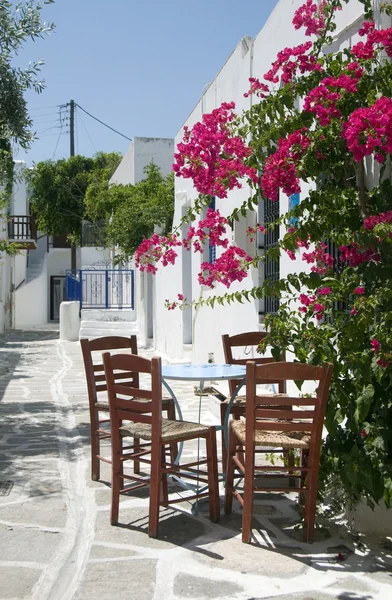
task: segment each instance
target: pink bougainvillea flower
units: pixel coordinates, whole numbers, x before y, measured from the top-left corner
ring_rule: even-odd
[[[327,286],[323,287],[318,289],[318,295],[330,295],[332,292],[331,288],[330,288]]]
[[[354,307],[353,307],[350,312],[350,315],[355,316],[358,312],[358,310]]]
[[[178,299],[179,301],[183,301],[184,299],[184,298],[183,294],[178,294]]]
[[[301,294],[300,293],[299,300],[303,305],[308,306],[312,303],[312,301],[311,297],[305,294]]]
[[[364,295],[365,293],[365,288],[362,286],[357,286],[353,291],[354,294],[360,295]]]
[[[242,187],[241,179],[247,178],[255,184],[258,183],[259,178],[255,169],[247,164],[247,159],[253,151],[242,138],[233,134],[231,124],[235,117],[235,102],[222,103],[220,107],[207,114],[203,114],[202,121],[195,124],[191,129],[184,127],[183,141],[178,144],[173,169],[177,177],[191,178],[195,188],[201,194],[225,198],[229,190]]]
[[[371,345],[375,353],[378,354],[380,351],[381,345],[379,341],[377,339],[373,338],[372,338],[370,342]]]
[[[378,365],[384,368],[388,367],[390,363],[384,359],[380,358],[376,361]]]
[[[265,198],[276,201],[279,196],[280,187],[288,197],[301,191],[297,169],[298,164],[308,149],[310,144],[310,140],[306,133],[308,129],[304,128],[288,135],[287,138],[281,138],[278,142],[276,152],[269,156],[266,161],[263,174],[261,180],[261,187]]]
[[[361,162],[365,156],[374,155],[376,160],[382,164],[386,155],[392,152],[392,98],[380,97],[371,107],[362,107],[357,109],[351,113],[343,127],[343,135],[346,140],[347,146],[352,153],[355,161]]]
[[[319,5],[313,0],[306,0],[306,2],[296,10],[292,22],[296,30],[305,27],[305,36],[319,35],[324,31],[325,25],[325,14],[324,12],[327,4],[326,0],[322,0]]]

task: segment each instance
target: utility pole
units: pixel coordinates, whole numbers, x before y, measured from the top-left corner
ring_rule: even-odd
[[[70,100],[70,157],[75,156],[75,104],[74,100]]]
[[[75,101],[71,99],[69,104],[70,108],[70,155],[71,157],[75,156]],[[76,271],[76,247],[74,243],[72,243],[71,248],[71,269]]]

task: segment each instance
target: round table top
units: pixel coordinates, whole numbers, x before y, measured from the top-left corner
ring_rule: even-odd
[[[243,379],[246,374],[246,366],[238,365],[216,364],[213,363],[209,364],[201,364],[197,365],[193,364],[182,364],[162,365],[162,379],[203,381],[218,380]]]

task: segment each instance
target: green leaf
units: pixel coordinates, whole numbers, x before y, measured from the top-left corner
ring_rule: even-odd
[[[368,414],[372,404],[375,392],[373,384],[368,385],[363,387],[362,393],[356,400],[356,408],[354,413],[354,417],[355,421],[358,425],[363,422],[366,418]]]

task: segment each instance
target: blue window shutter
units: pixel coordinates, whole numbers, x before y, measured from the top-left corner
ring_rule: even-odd
[[[208,262],[211,264],[215,262],[216,258],[216,245],[211,246],[209,243],[209,257]],[[210,202],[209,207],[211,210],[215,211],[215,196],[212,196]]]
[[[290,211],[296,206],[300,203],[300,195],[301,194],[298,193],[291,195],[289,199],[289,209]],[[290,225],[292,226],[296,226],[298,219],[294,217],[290,217]]]

